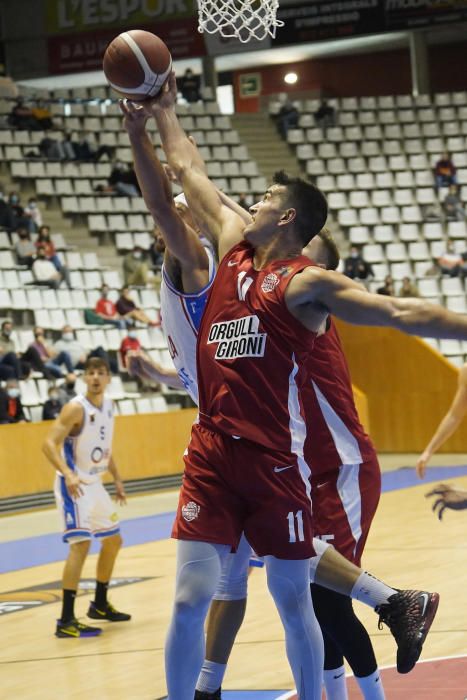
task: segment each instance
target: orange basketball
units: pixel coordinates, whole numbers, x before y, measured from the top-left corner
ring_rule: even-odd
[[[131,100],[140,101],[157,95],[172,70],[172,60],[170,52],[165,43],[158,36],[143,30],[131,30],[122,33],[112,40],[105,52],[103,60],[103,70],[108,81],[112,88],[122,96]]]

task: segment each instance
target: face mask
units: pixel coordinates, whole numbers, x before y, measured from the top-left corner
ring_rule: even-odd
[[[355,259],[359,257],[359,256],[358,252],[352,252],[351,254],[351,258]]]
[[[10,201],[12,204],[16,204],[18,201],[18,197],[15,195],[10,197]]]
[[[103,298],[107,298],[108,296],[108,292],[107,290],[103,290],[102,289],[101,294]]]
[[[29,202],[29,208],[32,209],[36,208],[36,202]]]
[[[134,331],[129,331],[128,333],[128,337],[131,339],[136,339],[137,337],[137,333]]]
[[[10,337],[11,335],[11,330],[5,329],[3,331],[3,335],[6,337]]]
[[[141,258],[141,253],[139,252],[134,252],[133,255],[134,258],[137,259]]]
[[[71,332],[64,332],[62,335],[62,339],[66,341],[70,341],[73,340],[73,333]]]
[[[58,400],[58,394],[56,393],[51,393],[49,397],[51,401],[55,401]]]
[[[15,398],[19,397],[20,393],[19,389],[17,388],[11,388],[7,390],[8,396],[11,398]]]

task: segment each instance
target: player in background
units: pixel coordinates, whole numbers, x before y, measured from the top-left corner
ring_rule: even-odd
[[[126,504],[125,490],[111,453],[114,422],[113,403],[105,395],[105,390],[110,380],[110,370],[102,358],[89,358],[86,363],[83,378],[86,385],[86,394],[77,396],[64,406],[48,434],[43,446],[43,452],[56,471],[55,494],[57,505],[63,516],[64,526],[63,540],[71,546],[62,575],[63,599],[61,616],[56,625],[56,636],[63,638],[90,637],[99,635],[103,629],[79,623],[75,615],[74,604],[83,566],[89,551],[92,536],[100,539],[102,543],[97,563],[95,599],[90,604],[87,615],[92,619],[114,622],[131,620],[131,615],[116,610],[107,598],[107,591],[117,555],[122,543],[117,513],[110,497],[102,484],[101,477],[106,471],[110,472],[115,482],[117,503]]]
[[[284,624],[288,655],[300,698],[318,698],[321,692],[320,649],[308,587],[308,557],[313,554],[311,543],[311,514],[299,486],[297,465],[304,474],[300,436],[294,433],[297,404],[286,400],[288,386],[294,397],[305,379],[303,359],[329,312],[357,324],[392,326],[408,333],[466,338],[467,320],[443,310],[415,300],[378,300],[338,274],[321,271],[300,256],[302,248],[323,226],[327,210],[324,196],[314,187],[280,173],[261,201],[252,207],[253,222],[245,227],[244,220],[225,212],[220,196],[203,171],[197,168],[192,146],[180,126],[175,113],[176,87],[173,74],[157,103],[156,118],[168,161],[182,185],[191,211],[200,228],[219,238],[220,266],[203,315],[198,335],[197,356],[201,421],[192,430],[174,535],[180,540],[175,608],[166,648],[167,681],[171,700],[189,697],[202,644],[194,650],[194,640],[202,636],[204,617],[229,547],[235,548],[243,528],[258,554],[265,554],[268,584]],[[280,484],[266,475],[279,457],[290,471]],[[258,524],[268,497],[275,510],[267,531]],[[290,548],[280,544],[282,516],[288,508]],[[238,478],[245,460],[252,470],[246,492]],[[428,594],[422,594],[415,607],[423,613],[430,602]],[[252,484],[261,489],[262,497],[251,504],[252,492]],[[230,343],[225,341],[231,331],[239,337]],[[267,367],[274,377],[273,387],[268,379]],[[267,303],[261,295],[274,291]]]
[[[457,390],[450,407],[448,411],[441,421],[433,436],[425,449],[418,459],[416,466],[416,472],[420,479],[424,478],[426,473],[426,466],[433,455],[442,445],[455,431],[458,427],[467,413],[467,363],[460,368],[458,379],[458,385]]]

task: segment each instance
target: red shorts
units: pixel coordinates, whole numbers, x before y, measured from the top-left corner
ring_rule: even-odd
[[[329,542],[346,558],[359,566],[362,554],[368,535],[370,526],[378,505],[381,489],[381,475],[376,455],[373,460],[358,465],[343,465],[338,469],[316,475],[311,477],[313,512],[313,524],[315,535]]]
[[[211,431],[196,423],[192,429],[191,439],[184,458],[185,469],[172,536],[178,539],[203,541],[229,545],[235,551],[243,531],[258,556],[271,555],[284,559],[304,559],[314,556],[311,508],[308,478],[301,476],[296,457],[290,453],[268,451],[263,447],[244,439],[237,439]]]

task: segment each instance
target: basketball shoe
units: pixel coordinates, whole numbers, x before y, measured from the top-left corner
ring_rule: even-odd
[[[131,615],[129,614],[117,611],[112,605],[111,603],[107,602],[105,607],[103,609],[99,609],[94,602],[91,602],[88,610],[87,615],[90,618],[100,620],[105,620],[113,622],[126,621],[131,620]]]
[[[389,597],[387,603],[377,606],[375,610],[379,616],[378,628],[382,630],[382,622],[388,626],[397,643],[397,671],[402,674],[410,672],[419,658],[422,650],[423,644],[435,617],[439,602],[439,594],[413,590],[401,590]]]
[[[195,689],[195,693],[194,700],[221,700],[221,688],[220,688],[213,693],[212,693],[196,690]]]
[[[73,619],[65,623],[61,620],[57,620],[57,623],[55,635],[60,638],[96,637],[102,633],[102,628],[93,627],[80,623],[77,619]]]

